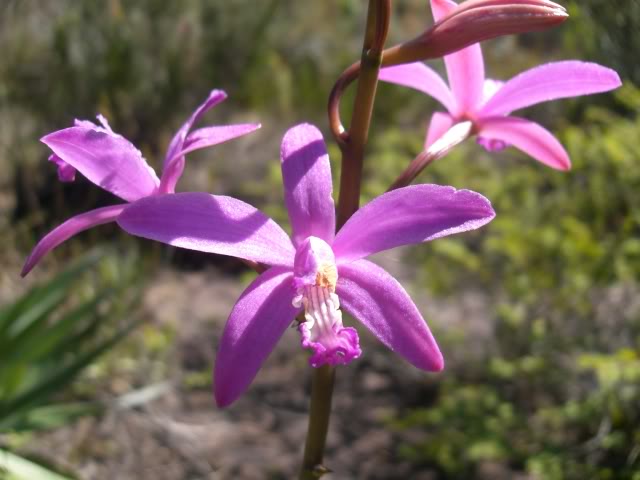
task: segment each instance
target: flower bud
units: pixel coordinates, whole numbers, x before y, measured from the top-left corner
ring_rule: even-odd
[[[566,10],[561,6],[549,0],[470,0],[463,3],[449,15],[438,22],[425,32],[413,40],[390,48],[384,52],[382,66],[389,66],[425,60],[444,56],[478,42],[504,35],[542,30],[560,24],[568,18]]]

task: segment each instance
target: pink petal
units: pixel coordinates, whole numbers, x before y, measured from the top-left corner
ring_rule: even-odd
[[[449,88],[439,74],[421,62],[416,63],[404,64],[381,69],[379,75],[379,80],[408,87],[423,92],[437,100],[449,111],[455,110],[455,101]]]
[[[538,124],[518,117],[493,117],[481,119],[478,135],[487,140],[498,140],[514,146],[546,165],[559,170],[569,170],[571,165],[568,154],[558,140],[547,130]]]
[[[184,169],[184,155],[179,154],[185,147],[185,143],[189,132],[200,117],[216,105],[224,101],[227,97],[226,92],[219,90],[212,90],[206,100],[194,111],[190,117],[175,134],[168,147],[164,162],[160,188],[163,193],[173,193],[176,185]]]
[[[139,151],[127,140],[121,136],[107,131],[100,127],[76,126],[51,133],[41,139],[54,153],[58,157],[78,171],[95,184],[129,202],[154,194],[157,190],[159,181],[155,173],[148,165]]]
[[[288,236],[276,223],[251,205],[230,197],[218,196],[197,192],[150,196],[127,207],[118,219],[118,224],[128,233],[183,248],[206,252],[232,256],[271,265],[279,265],[292,266],[295,252]]]
[[[480,44],[475,44],[444,57],[450,87],[456,102],[456,111],[450,110],[453,114],[460,115],[466,113],[473,113],[482,102],[484,81],[484,63]],[[431,0],[432,12],[436,22],[448,15],[459,6],[452,0]]]
[[[34,248],[25,263],[21,273],[23,277],[29,273],[45,254],[52,250],[62,243],[78,233],[98,225],[114,221],[127,205],[118,205],[100,208],[72,217],[57,227],[42,238]]]
[[[423,242],[453,234],[476,229],[491,221],[495,215],[490,203],[484,196],[470,190],[457,190],[452,187],[425,184],[405,187],[381,195],[355,213],[338,233],[332,247],[338,264],[344,264],[393,247]]]
[[[293,239],[295,246],[300,245],[308,236],[315,236],[329,243],[333,240],[335,229],[335,209],[332,193],[333,187],[329,159],[324,141],[321,133],[315,126],[308,124],[301,124],[288,130],[283,139],[281,149],[281,165],[284,185],[285,201],[288,211],[293,233]]]
[[[184,169],[185,161],[184,156],[193,151],[213,146],[250,133],[260,128],[261,124],[237,124],[239,125],[216,126],[205,127],[191,132],[186,138],[182,146],[183,148],[175,154],[175,158],[169,162],[168,167],[164,172],[162,178],[163,183],[161,188],[165,188],[168,193],[172,193]]]
[[[62,182],[67,183],[75,181],[76,169],[72,166],[68,164],[63,160],[55,154],[51,154],[48,158],[48,160],[56,165],[58,174],[58,179]]]
[[[243,293],[235,305],[225,326],[216,359],[214,377],[214,387],[216,402],[220,408],[227,406],[236,400],[248,387],[277,342],[300,310],[292,306],[292,300],[295,294],[292,284],[292,275],[291,270],[275,267],[259,275]]]
[[[387,347],[401,356],[418,368],[429,371],[441,371],[444,367],[444,360],[435,340],[422,316],[408,294],[395,278],[378,266],[364,259],[353,263],[339,266],[339,278],[336,290],[342,307],[362,323]]]
[[[425,150],[429,148],[436,141],[444,135],[454,124],[454,119],[449,114],[440,112],[435,112],[432,117],[427,132],[425,144]]]
[[[563,98],[567,98],[604,92],[617,88],[621,85],[620,78],[614,70],[592,63],[576,61],[563,61],[544,64],[521,73],[505,83],[489,100],[481,110],[481,116],[491,116],[504,115],[516,110],[542,102]]]
[[[184,142],[183,149],[176,155],[185,155],[196,150],[201,149],[223,143],[227,141],[250,133],[260,128],[262,124],[235,124],[237,125],[214,126],[205,127],[194,131],[189,134]]]

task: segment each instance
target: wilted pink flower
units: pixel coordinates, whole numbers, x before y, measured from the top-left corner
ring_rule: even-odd
[[[54,152],[48,159],[57,165],[59,180],[64,181],[74,181],[76,169],[93,183],[114,194],[127,202],[134,202],[142,198],[163,193],[173,193],[184,168],[186,154],[199,149],[215,145],[259,129],[260,124],[245,124],[205,127],[191,132],[193,126],[203,114],[226,98],[226,93],[213,89],[204,103],[199,106],[173,137],[165,156],[162,175],[160,179],[132,143],[112,131],[105,117],[98,115],[100,125],[84,120],[76,120],[73,127],[54,132],[40,139]],[[51,231],[36,245],[24,265],[22,275],[26,275],[45,254],[74,235],[95,226],[115,221],[127,203],[96,209],[73,217]]]
[[[343,326],[341,308],[350,313],[373,333],[381,342],[417,367],[436,372],[443,368],[442,356],[426,323],[405,290],[390,274],[364,258],[372,254],[398,246],[428,241],[445,236],[478,228],[492,220],[495,214],[488,200],[478,193],[435,185],[420,185],[403,188],[382,195],[362,208],[335,234],[335,215],[329,159],[321,133],[311,125],[303,124],[289,130],[282,142],[281,163],[286,203],[292,228],[291,238],[272,220],[255,208],[237,199],[203,193],[184,193],[149,197],[127,207],[117,220],[120,226],[129,233],[184,248],[233,256],[271,266],[250,284],[235,305],[226,324],[218,352],[215,369],[215,394],[218,405],[227,406],[245,391],[277,341],[300,312],[304,311],[305,321],[298,326],[303,347],[312,350],[311,366],[346,364],[361,354],[356,329]]]
[[[622,85],[616,71],[595,64],[577,61],[564,61],[548,63],[528,70],[505,82],[485,78],[483,58],[480,45],[475,44],[444,57],[449,85],[434,71],[422,63],[414,63],[384,68],[380,72],[380,80],[405,86],[424,92],[437,100],[447,109],[448,113],[438,112],[433,114],[427,133],[425,147],[428,148],[455,125],[464,122],[472,122],[472,133],[478,134],[478,143],[490,151],[496,151],[512,145],[552,168],[563,170],[570,169],[569,156],[557,139],[547,130],[537,123],[510,115],[513,111],[545,101],[609,91]],[[458,4],[451,0],[431,0],[432,11],[436,21],[455,10]]]

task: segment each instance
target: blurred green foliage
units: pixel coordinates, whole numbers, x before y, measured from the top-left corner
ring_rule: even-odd
[[[80,399],[70,395],[69,388],[72,381],[103,354],[111,349],[137,325],[135,307],[141,286],[138,269],[134,268],[135,258],[117,257],[94,250],[46,282],[32,288],[14,302],[0,308],[0,445],[11,444],[2,434],[32,432],[64,426],[79,416],[98,413],[105,407],[94,399]],[[3,450],[0,453],[0,471],[7,469],[11,478],[29,480],[49,478],[46,470]]]

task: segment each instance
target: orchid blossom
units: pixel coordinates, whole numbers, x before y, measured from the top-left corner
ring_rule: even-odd
[[[480,44],[476,44],[444,57],[449,85],[432,69],[420,62],[384,68],[380,72],[380,80],[409,87],[430,95],[445,107],[449,113],[437,112],[432,115],[426,138],[425,149],[429,149],[439,139],[447,135],[446,143],[459,142],[471,134],[478,135],[477,142],[489,151],[497,151],[512,145],[544,164],[556,169],[565,170],[570,169],[570,159],[564,148],[550,132],[537,123],[510,115],[513,111],[542,102],[609,91],[620,86],[621,82],[615,71],[597,64],[578,61],[562,61],[548,63],[523,72],[506,82],[489,79],[485,79],[484,63]],[[431,0],[432,12],[436,21],[450,14],[458,6],[453,0]]]
[[[138,149],[121,135],[115,133],[101,114],[97,116],[100,126],[88,120],[76,120],[73,127],[54,132],[40,139],[54,152],[49,158],[58,167],[58,176],[61,181],[73,181],[77,170],[93,183],[128,202],[134,202],[143,198],[160,194],[173,193],[184,169],[185,155],[196,150],[215,145],[251,132],[259,128],[260,124],[243,124],[220,126],[210,126],[191,131],[195,123],[210,109],[226,99],[226,93],[220,90],[212,90],[205,101],[193,113],[172,138],[165,157],[161,179],[147,163]],[[74,216],[47,234],[35,247],[26,261],[22,271],[22,276],[26,275],[45,254],[76,234],[98,225],[115,221],[128,203],[100,208]]]
[[[286,203],[293,232],[291,237],[271,219],[255,208],[237,199],[203,193],[183,193],[145,198],[127,207],[116,221],[128,233],[183,248],[233,256],[270,266],[254,280],[237,301],[227,321],[218,351],[215,369],[215,396],[219,406],[229,405],[244,392],[279,339],[298,314],[304,311],[304,320],[298,326],[302,347],[312,351],[311,366],[347,364],[362,354],[356,329],[343,326],[341,308],[353,315],[384,344],[421,370],[438,371],[443,368],[443,358],[427,325],[409,295],[389,273],[364,258],[372,254],[398,246],[428,241],[448,235],[476,229],[492,220],[495,214],[488,200],[478,193],[435,185],[411,186],[381,195],[362,208],[335,234],[335,213],[329,160],[322,134],[313,125],[303,124],[289,129],[282,142],[281,163]]]

